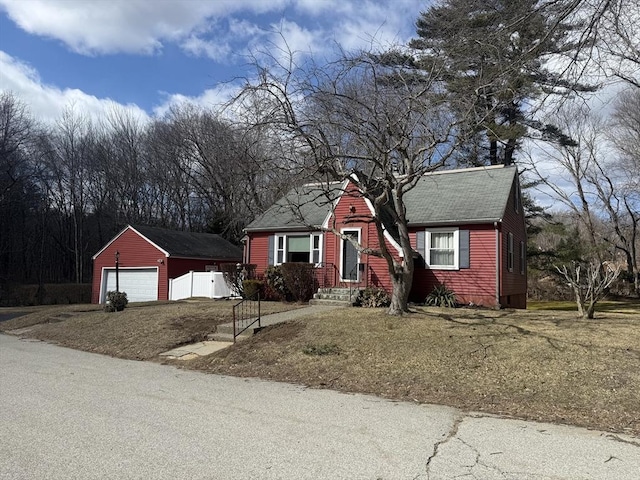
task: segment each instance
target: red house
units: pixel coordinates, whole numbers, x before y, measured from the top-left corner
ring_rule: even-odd
[[[405,194],[411,241],[417,257],[411,299],[422,302],[436,285],[444,284],[456,293],[458,302],[494,307],[526,308],[527,277],[526,272],[526,229],[517,169],[513,167],[492,166],[430,173],[422,177],[414,188]],[[246,228],[245,263],[256,264],[258,274],[269,266],[289,262],[308,262],[316,264],[318,276],[324,286],[381,287],[390,291],[391,285],[386,263],[383,259],[361,253],[352,243],[331,232],[336,231],[355,238],[363,248],[378,248],[376,228],[371,219],[373,211],[371,204],[349,185],[340,185],[332,199],[323,194],[319,184],[307,184],[288,193]],[[402,256],[391,225],[385,233],[385,241],[398,260]]]
[[[239,263],[242,259],[242,250],[216,234],[196,233],[176,231],[153,227],[129,225],[104,246],[93,258],[92,303],[104,303],[107,291],[116,290],[116,257],[118,262],[118,275],[119,291],[126,292],[129,301],[168,300],[169,279],[178,277],[190,271],[218,270],[220,263]]]

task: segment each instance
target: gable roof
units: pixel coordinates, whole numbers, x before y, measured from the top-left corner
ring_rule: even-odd
[[[291,190],[245,228],[246,231],[270,230],[306,230],[311,226],[320,229],[332,208],[332,203],[339,198],[343,191],[341,182],[334,182],[330,192],[326,192],[322,184],[315,183],[302,185]]]
[[[514,181],[517,177],[517,167],[492,166],[435,172],[424,175],[412,189],[406,193],[404,197],[409,225],[414,226],[426,226],[471,223],[490,223],[502,220]],[[308,229],[310,225],[320,229],[329,211],[331,200],[323,195],[319,184],[308,184],[292,190],[264,213],[246,227],[246,231]],[[335,189],[336,199],[342,190]]]
[[[517,176],[517,167],[492,166],[431,173],[422,177],[415,187],[404,195],[409,225],[429,225],[459,223],[481,223],[502,221],[514,181]]]
[[[127,230],[131,229],[156,247],[163,251],[168,257],[238,260],[242,258],[242,249],[234,245],[217,234],[185,232],[172,230],[156,227],[129,225],[93,256],[94,259],[106,248],[118,238]]]

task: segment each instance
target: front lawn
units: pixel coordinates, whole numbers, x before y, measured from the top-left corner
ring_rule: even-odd
[[[334,311],[319,316],[272,327],[249,340],[209,356],[191,360],[184,366],[214,373],[265,378],[345,391],[369,393],[393,399],[449,405],[466,410],[487,412],[543,421],[557,422],[640,435],[640,315],[603,314],[594,320],[577,320],[573,312],[551,311],[525,311],[417,308],[415,313],[402,318],[389,318],[383,311],[351,308]]]
[[[0,331],[31,328],[20,335],[42,340],[72,348],[129,359],[146,360],[154,358],[159,354],[181,345],[198,342],[206,339],[208,334],[214,332],[217,325],[232,321],[232,309],[237,300],[191,300],[193,301],[133,303],[122,312],[107,313],[98,305],[72,305],[41,308],[30,314],[0,323]],[[284,311],[300,307],[300,305],[275,302],[262,302],[262,314]]]
[[[266,328],[254,337],[208,356],[189,360],[161,360],[157,354],[180,345],[201,340],[219,324],[230,321],[232,301],[199,301],[134,305],[118,313],[106,313],[93,306],[54,307],[36,310],[29,315],[0,323],[0,331],[32,326],[23,335],[70,347],[124,358],[160,361],[212,373],[262,378],[351,392],[362,392],[400,400],[449,405],[466,410],[516,416],[520,418],[571,424],[640,436],[640,315],[619,306],[599,311],[595,320],[578,320],[574,310],[505,310],[416,308],[413,313],[400,318],[387,316],[382,309],[344,308]],[[263,314],[301,307],[264,301]]]

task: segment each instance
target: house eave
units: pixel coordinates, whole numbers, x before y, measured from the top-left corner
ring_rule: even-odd
[[[214,256],[216,257],[208,256],[186,256],[174,255],[170,255],[166,258],[173,260],[177,259],[184,260],[198,260],[217,261],[236,260],[241,257],[241,255],[237,257],[230,257]]]
[[[458,225],[481,224],[485,224],[502,223],[502,218],[488,218],[484,219],[471,219],[453,220],[449,220],[429,222],[409,222],[408,226],[411,228],[414,227],[419,227],[448,226]]]
[[[294,231],[317,231],[326,230],[320,225],[313,226],[305,225],[291,225],[289,226],[275,226],[256,228],[245,228],[244,231],[246,233],[275,232]]]

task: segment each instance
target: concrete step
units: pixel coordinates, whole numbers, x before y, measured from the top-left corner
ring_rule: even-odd
[[[233,333],[222,333],[216,332],[207,335],[207,339],[210,341],[225,342],[234,342]],[[240,341],[245,340],[253,336],[253,330],[249,334],[247,330],[240,335],[236,339],[236,341]]]
[[[353,306],[353,302],[346,300],[336,300],[320,298],[314,298],[309,301],[310,306],[311,305],[334,306],[350,307]]]
[[[315,299],[333,300],[344,301],[349,301],[352,299],[348,294],[346,295],[329,294],[321,293],[317,293],[312,297]]]
[[[216,333],[222,333],[229,334],[233,335],[234,332],[233,323],[224,323],[226,324],[221,324],[216,327]],[[250,327],[245,331],[249,332],[254,333],[254,331],[258,329],[258,323],[256,322]],[[245,324],[250,322],[251,321],[247,321]]]
[[[318,293],[321,294],[328,294],[345,295],[349,295],[350,292],[354,292],[358,290],[355,289],[351,289],[342,287],[332,287],[328,288],[322,288],[318,289]]]

